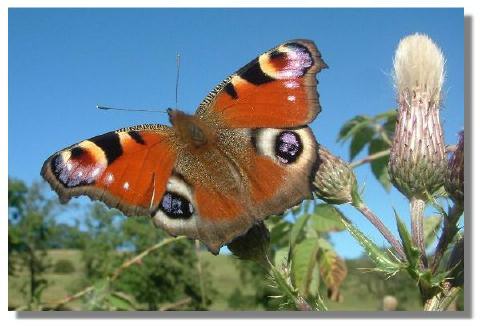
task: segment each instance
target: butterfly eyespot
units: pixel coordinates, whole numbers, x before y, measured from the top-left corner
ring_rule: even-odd
[[[295,162],[302,153],[303,149],[303,145],[300,136],[296,133],[292,131],[283,131],[277,135],[275,142],[275,154],[279,161],[285,164],[289,164]]]
[[[164,213],[170,218],[175,219],[186,219],[190,218],[193,214],[193,206],[189,200],[182,196],[176,193],[172,192],[166,192],[163,197],[159,206],[159,209]]]

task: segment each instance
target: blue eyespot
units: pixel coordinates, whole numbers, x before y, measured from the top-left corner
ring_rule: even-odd
[[[166,192],[163,197],[159,207],[160,211],[161,210],[168,216],[173,219],[186,219],[190,218],[193,214],[193,207],[191,203],[184,197],[176,193],[170,192]]]
[[[282,163],[286,164],[290,164],[296,161],[303,151],[303,145],[300,138],[298,134],[292,131],[283,131],[277,135],[275,143],[275,155]]]

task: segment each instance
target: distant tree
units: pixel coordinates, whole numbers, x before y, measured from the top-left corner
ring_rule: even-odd
[[[78,220],[76,220],[74,225],[63,223],[56,223],[53,227],[51,231],[51,235],[48,241],[48,247],[55,249],[82,249],[85,244],[85,238],[88,237],[86,231],[82,231]]]
[[[121,262],[123,255],[117,251],[124,245],[125,241],[121,232],[121,225],[124,218],[118,210],[108,210],[105,205],[98,202],[92,204],[85,220],[86,232],[85,237],[82,238],[82,245],[83,251],[82,255],[85,266],[86,276],[88,280],[94,280],[105,276],[112,273],[113,271]]]
[[[137,309],[158,310],[163,306],[173,309],[205,310],[211,302],[213,294],[210,284],[208,274],[204,271],[199,276],[198,261],[192,241],[183,240],[171,244],[165,247],[150,253],[139,262],[122,272],[109,287],[109,295],[116,294],[116,302],[120,293],[123,298],[129,298],[131,303],[135,302],[135,306],[129,309]],[[83,258],[85,262],[87,278],[91,283],[97,284],[107,276],[111,276],[124,260],[153,246],[164,239],[167,235],[162,231],[154,227],[151,222],[143,217],[124,218],[117,210],[112,210],[99,203],[94,203],[86,221],[87,235],[84,239]],[[112,309],[111,296],[102,296],[108,303],[102,303],[98,301],[99,296],[90,296],[91,301],[95,300],[95,309],[103,310]]]
[[[55,263],[53,269],[54,272],[60,274],[69,274],[75,272],[75,268],[73,264],[70,260],[66,259],[61,259],[56,262]]]
[[[58,209],[58,202],[45,196],[44,184],[40,183],[34,183],[29,187],[19,180],[9,179],[9,272],[13,272],[14,262],[22,265],[28,272],[28,282],[23,286],[23,291],[27,298],[27,305],[29,310],[40,309],[40,303],[41,295],[48,282],[42,276],[49,265],[47,257],[48,239],[55,223],[54,217]]]
[[[20,245],[20,236],[18,233],[18,229],[14,228],[14,224],[18,219],[24,208],[26,194],[28,190],[26,186],[22,181],[14,179],[9,178],[8,183],[8,204],[9,210],[8,221],[9,225],[8,238],[8,271],[9,275],[13,275],[15,273],[15,269],[17,262],[14,251],[19,249]]]

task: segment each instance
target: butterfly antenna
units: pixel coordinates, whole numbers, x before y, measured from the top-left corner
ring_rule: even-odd
[[[96,108],[100,110],[112,110],[121,111],[140,112],[154,112],[158,113],[158,112],[162,113],[166,113],[167,112],[166,110],[158,109],[141,109],[125,108],[121,108],[108,106],[96,105]]]
[[[175,97],[175,108],[178,109],[178,92],[179,86],[180,68],[180,54],[177,53],[176,60],[176,65],[177,69],[176,76],[176,80]]]

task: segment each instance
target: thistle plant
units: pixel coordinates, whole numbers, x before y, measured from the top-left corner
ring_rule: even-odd
[[[320,164],[313,183],[315,195],[324,202],[315,207],[329,206],[338,213],[336,217],[365,250],[374,265],[373,271],[385,273],[386,278],[403,271],[415,281],[425,310],[432,311],[445,310],[457,297],[463,285],[463,234],[457,223],[463,214],[464,176],[463,160],[464,141],[462,132],[457,146],[447,163],[447,155],[440,118],[445,59],[437,45],[427,35],[413,34],[401,40],[395,53],[394,66],[394,78],[398,103],[397,109],[371,117],[365,116],[354,117],[341,128],[339,141],[350,140],[350,164],[331,153],[321,145],[319,149]],[[394,210],[399,239],[383,223],[384,219],[379,217],[367,206],[359,190],[354,168],[364,164],[370,164],[374,175],[387,191],[393,186],[406,197],[410,205],[411,232],[407,229],[406,224],[398,212]],[[275,274],[277,288],[287,290],[281,293],[300,309],[303,300],[312,302],[296,288],[294,265],[297,257],[309,252],[291,242],[290,248],[291,263]],[[386,239],[391,248],[385,249],[378,246],[338,210],[334,205],[350,205],[359,211]],[[445,210],[439,200],[443,185],[453,204]],[[439,212],[437,216],[424,218],[424,210],[429,204]],[[369,155],[364,160],[352,161],[367,145]],[[429,253],[425,249],[434,243],[438,232],[439,236],[434,251]],[[315,309],[311,304],[308,309]]]
[[[346,221],[347,228],[365,249],[378,269],[388,274],[394,274],[399,271],[405,271],[417,282],[425,310],[444,310],[456,297],[463,284],[463,236],[457,223],[463,212],[463,163],[464,138],[461,132],[459,142],[447,165],[447,159],[440,117],[445,60],[438,46],[427,35],[413,34],[401,40],[395,53],[394,66],[394,78],[398,103],[394,132],[390,134],[392,126],[387,123],[377,124],[381,115],[371,118],[363,116],[357,117],[345,124],[340,133],[340,139],[351,139],[351,153],[358,153],[358,143],[363,146],[384,143],[383,148],[377,146],[378,152],[369,151],[370,156],[363,160],[350,164],[351,168],[370,161],[374,173],[384,186],[388,186],[379,168],[379,164],[388,158],[387,170],[390,181],[410,202],[411,233],[409,233],[400,215],[395,213],[401,245],[373,212],[366,205],[357,191],[356,187],[345,188],[342,183],[336,183],[347,192],[352,192],[351,201],[346,201],[363,213],[389,242],[393,249],[390,253],[382,251],[358,229]],[[427,204],[433,205],[443,218],[443,227],[434,254],[427,258],[425,242],[430,240],[441,219],[428,219],[428,226],[424,226],[424,211]],[[454,205],[446,210],[438,203],[438,191],[444,185]],[[345,163],[338,163],[331,169],[340,171],[345,168]],[[327,202],[329,198],[317,190],[317,194]],[[445,257],[449,248],[453,248],[449,258]],[[318,174],[325,175],[320,169]],[[389,151],[387,145],[391,145]]]
[[[426,199],[444,184],[446,170],[446,160],[442,126],[440,122],[440,108],[441,92],[444,79],[444,59],[440,50],[427,35],[416,34],[404,38],[399,44],[395,54],[394,65],[394,78],[397,91],[398,109],[398,118],[388,166],[392,182],[410,201],[412,236],[414,244],[420,251],[422,268],[427,265],[423,235],[423,215]]]

